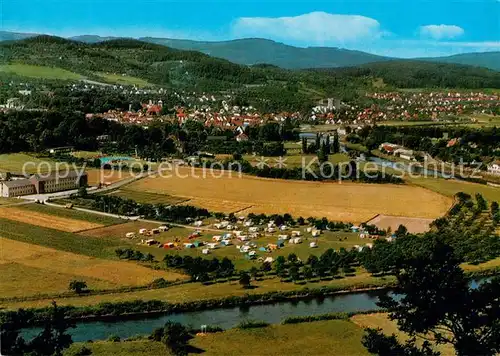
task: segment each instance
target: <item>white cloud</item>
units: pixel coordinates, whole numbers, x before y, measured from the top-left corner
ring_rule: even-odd
[[[357,15],[349,15],[331,14],[324,12],[311,12],[311,13],[290,17],[269,18],[263,17],[244,17],[237,19],[233,24],[232,29],[234,37],[261,37],[273,39],[319,45],[332,44],[341,44],[347,42],[354,42],[361,39],[373,38],[377,38],[381,37],[383,33],[377,20],[368,17]]]
[[[464,29],[458,26],[454,25],[446,25],[442,24],[440,25],[428,25],[420,27],[420,35],[424,37],[429,37],[437,40],[446,39],[452,39],[460,36],[464,34]]]

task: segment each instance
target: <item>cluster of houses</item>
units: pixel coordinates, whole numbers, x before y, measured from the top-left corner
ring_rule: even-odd
[[[366,94],[371,98],[377,100],[377,104],[369,108],[366,108],[359,112],[358,118],[365,120],[407,120],[430,119],[436,120],[451,115],[458,115],[469,112],[491,113],[500,107],[500,99],[499,95],[495,95],[476,92],[465,93],[455,92],[436,92],[424,93],[426,92],[412,93],[393,92],[391,93],[378,93]]]
[[[396,156],[409,161],[414,161],[415,159],[414,151],[412,150],[407,149],[399,145],[390,143],[383,143],[379,146],[379,150],[383,153],[390,155]]]
[[[372,124],[378,121],[400,121],[423,120],[446,121],[449,117],[471,112],[489,114],[497,112],[500,108],[500,96],[495,94],[488,94],[477,92],[464,93],[454,92],[407,93],[403,92],[377,92],[365,94],[376,102],[368,107],[361,107],[357,105],[336,104],[332,106],[330,100],[328,106],[321,105],[314,108],[310,119],[328,124]]]

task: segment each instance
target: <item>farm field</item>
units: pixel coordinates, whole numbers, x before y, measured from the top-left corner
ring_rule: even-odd
[[[407,228],[409,232],[414,233],[424,233],[430,229],[430,225],[433,221],[433,219],[414,218],[404,217],[399,217],[383,215],[379,215],[366,223],[373,225],[385,230],[389,228],[393,231],[397,230],[399,225],[403,225]]]
[[[57,291],[62,292],[67,290],[70,279],[86,280],[91,288],[110,288],[122,286],[129,286],[144,285],[151,282],[157,278],[164,278],[170,280],[182,278],[181,274],[153,270],[131,262],[113,261],[95,258],[57,250],[49,248],[8,239],[0,238],[0,244],[2,252],[0,260],[0,270],[7,273],[0,274],[0,279],[2,287],[2,296],[26,296],[32,294],[49,292],[40,279],[41,275],[45,275],[44,279],[51,280],[50,284],[53,289],[59,287]],[[27,293],[25,286],[32,293]],[[29,278],[30,274],[34,279]],[[26,271],[26,267],[31,270]]]
[[[278,356],[283,355],[303,355],[306,349],[308,355],[369,355],[360,342],[364,331],[353,323],[347,320],[333,320],[289,325],[273,325],[263,328],[242,330],[238,329],[231,329],[221,333],[215,333],[195,337],[189,344],[203,351],[203,355],[212,355],[216,356],[241,354],[266,355]],[[142,339],[142,340],[118,342],[99,342],[74,344],[64,355],[69,355],[83,345],[88,347],[96,354],[105,356],[110,355],[150,355],[169,354],[162,343]]]
[[[110,192],[105,195],[117,196],[122,198],[135,200],[140,203],[159,204],[178,204],[186,201],[186,199],[180,198],[175,197],[164,194],[148,193],[144,192],[140,192],[128,189],[120,188],[120,189]]]
[[[239,178],[235,173],[231,179],[228,172],[219,178],[208,173],[202,178],[202,170],[193,170],[198,177],[193,176],[190,169],[181,167],[178,174],[171,177],[148,177],[127,185],[127,189],[142,192],[164,194],[191,199],[191,205],[195,205],[196,199],[210,200],[213,211],[223,211],[228,204],[237,204],[238,208],[248,206],[242,213],[289,213],[294,216],[307,216],[326,217],[332,220],[353,222],[357,223],[369,220],[378,214],[414,217],[434,219],[444,214],[452,203],[452,199],[416,186],[381,184],[335,183],[295,181],[265,179],[243,175]]]
[[[60,68],[49,67],[45,66],[39,66],[24,64],[7,64],[5,65],[0,65],[0,73],[4,72],[4,73],[20,75],[21,76],[33,78],[47,79],[62,80],[79,80],[85,78],[79,74]]]
[[[8,219],[8,220],[20,222],[64,231],[73,232],[100,227],[103,225],[83,220],[74,219],[66,217],[57,216],[53,214],[47,214],[33,210],[29,211],[26,209],[14,207],[5,207],[0,209],[0,218]]]
[[[46,214],[53,215],[59,217],[85,221],[91,223],[98,224],[99,226],[106,225],[118,224],[123,223],[124,220],[116,218],[89,213],[72,209],[67,209],[63,207],[56,207],[44,204],[27,204],[15,207],[21,210],[25,210],[28,212],[33,212]]]
[[[115,258],[114,250],[121,246],[120,241],[115,239],[98,238],[88,237],[82,238],[82,236],[68,232],[58,230],[0,218],[0,236],[6,238],[22,242],[53,248],[59,250],[93,257],[104,258]]]
[[[500,188],[486,185],[456,180],[448,180],[437,178],[423,178],[407,178],[407,180],[413,184],[433,191],[446,196],[452,197],[459,192],[464,192],[473,196],[477,193],[482,194],[485,199],[489,201],[500,201]]]

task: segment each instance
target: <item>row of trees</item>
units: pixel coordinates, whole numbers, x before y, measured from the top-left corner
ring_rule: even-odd
[[[232,159],[228,158],[223,161],[219,162],[224,170],[237,170],[243,173],[254,175],[265,178],[316,181],[343,180],[357,181],[364,183],[375,183],[380,184],[384,183],[397,184],[405,183],[402,179],[394,175],[388,173],[377,171],[363,172],[354,160],[346,164],[336,164],[329,162],[317,162],[318,164],[312,164],[306,167],[297,167],[293,168],[279,167],[271,167],[267,165],[262,166],[258,165],[254,166],[239,155],[235,155]],[[201,163],[202,167],[209,168],[213,166],[214,162],[209,160]]]
[[[221,260],[217,258],[209,259],[204,259],[200,257],[194,258],[190,256],[170,255],[167,254],[163,260],[166,266],[170,268],[176,268],[184,270],[189,275],[193,281],[197,281],[204,282],[212,279],[221,278],[227,278],[232,276],[235,270],[235,267],[233,263],[229,258],[225,257]]]
[[[194,219],[210,217],[211,213],[206,209],[185,205],[174,205],[139,203],[133,200],[111,195],[88,195],[85,197],[72,197],[77,204],[87,206],[95,210],[116,214],[127,216],[142,216],[146,218],[172,222],[186,223]]]

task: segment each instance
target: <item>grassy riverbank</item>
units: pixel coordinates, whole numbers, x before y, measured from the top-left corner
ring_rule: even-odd
[[[242,329],[233,329],[220,333],[209,334],[196,337],[189,343],[205,355],[234,355],[238,354],[247,355],[251,354],[260,355],[369,355],[361,343],[363,329],[349,320],[332,320],[318,322],[288,325],[273,325],[263,328],[240,330]],[[142,339],[134,341],[81,343],[74,344],[64,355],[73,355],[84,346],[90,348],[95,355],[132,355],[136,356],[143,355],[170,355],[162,343]]]
[[[373,277],[367,273],[361,273],[356,276],[328,281],[309,282],[304,284],[284,283],[278,278],[265,279],[261,281],[252,281],[252,288],[248,289],[242,288],[237,281],[205,285],[198,283],[190,283],[159,289],[143,290],[112,294],[81,296],[62,298],[55,297],[24,301],[3,301],[0,306],[5,309],[14,310],[20,308],[45,308],[54,300],[60,305],[70,305],[78,307],[87,306],[93,306],[103,303],[116,303],[137,300],[157,300],[172,303],[183,303],[230,297],[242,297],[248,295],[259,295],[272,292],[298,292],[306,290],[314,290],[324,287],[338,291],[382,287],[395,282],[395,277]]]

